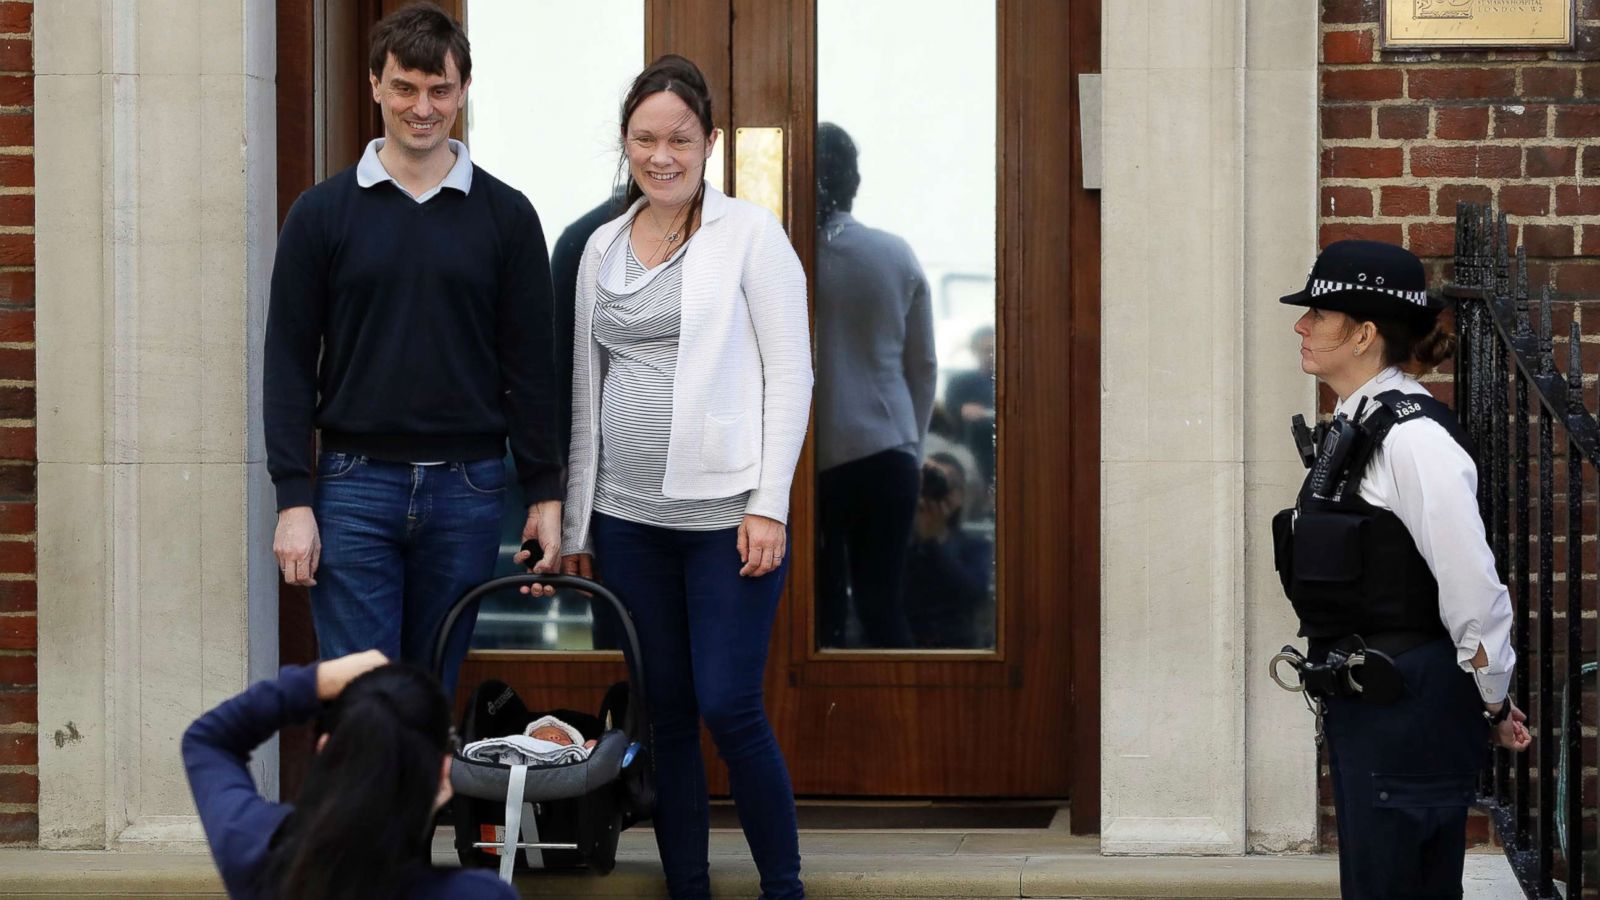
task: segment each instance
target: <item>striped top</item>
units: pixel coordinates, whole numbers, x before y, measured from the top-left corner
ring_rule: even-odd
[[[711,500],[666,498],[663,490],[672,420],[673,392],[680,335],[683,248],[653,270],[647,270],[634,254],[626,230],[602,263],[592,330],[605,355],[605,375],[602,383],[599,421],[600,441],[594,510],[640,524],[703,532],[736,527],[743,521],[749,493]]]

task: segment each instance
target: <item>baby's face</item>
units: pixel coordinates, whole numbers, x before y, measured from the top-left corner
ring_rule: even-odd
[[[554,743],[559,745],[568,746],[573,743],[569,735],[562,729],[553,725],[545,725],[534,730],[530,736],[536,739]]]

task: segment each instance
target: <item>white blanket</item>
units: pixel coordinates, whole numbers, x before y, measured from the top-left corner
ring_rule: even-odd
[[[592,749],[583,745],[585,738],[576,729],[553,716],[545,716],[529,724],[523,734],[479,740],[466,745],[461,752],[464,757],[471,760],[511,765],[541,766],[581,761],[588,758]],[[559,727],[574,741],[571,745],[565,745],[531,737],[531,732],[548,725]]]

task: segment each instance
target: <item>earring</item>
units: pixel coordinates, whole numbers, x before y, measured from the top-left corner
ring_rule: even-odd
[[[1358,347],[1354,351],[1354,356],[1359,356],[1363,353],[1362,348]]]

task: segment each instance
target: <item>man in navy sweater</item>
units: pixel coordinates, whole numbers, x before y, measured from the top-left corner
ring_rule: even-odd
[[[426,2],[397,12],[374,27],[370,59],[372,93],[382,112],[385,137],[370,144],[359,164],[306,191],[292,207],[282,229],[273,273],[265,350],[264,413],[269,472],[276,487],[279,515],[273,548],[286,582],[310,587],[313,619],[324,660],[375,647],[391,657],[427,663],[430,637],[453,601],[492,572],[498,551],[498,526],[507,486],[503,458],[508,437],[528,515],[523,539],[537,539],[543,551],[533,570],[554,571],[559,552],[562,455],[558,424],[558,377],[549,264],[539,219],[525,196],[471,163],[466,147],[448,137],[471,80],[469,44],[458,22]],[[474,620],[469,614],[452,641],[442,679],[450,691]],[[313,456],[313,430],[321,432],[321,453]]]

